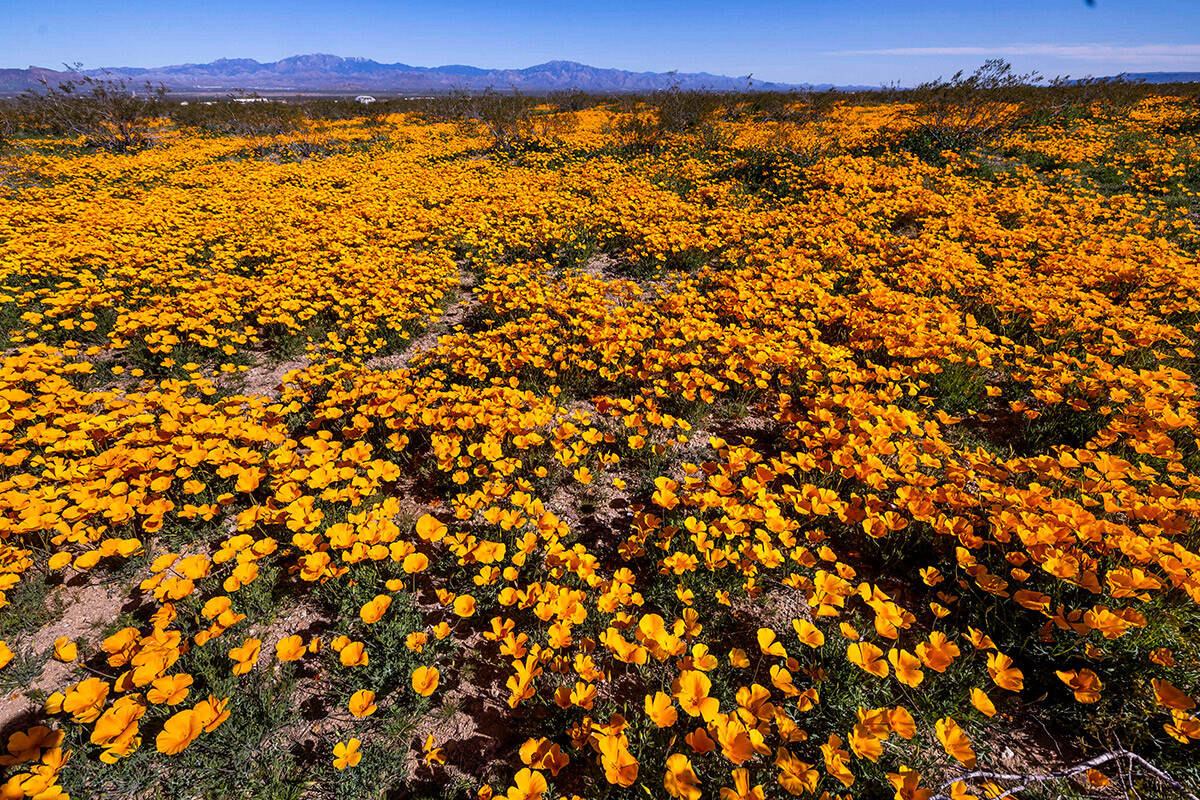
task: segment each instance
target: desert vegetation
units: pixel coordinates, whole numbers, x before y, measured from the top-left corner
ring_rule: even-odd
[[[95,79],[0,104],[0,729],[1,798],[633,798],[1193,798],[1200,780],[1200,365],[1200,101],[1194,87],[1039,81],[995,64],[909,90],[854,94],[664,92],[624,97],[460,93],[417,101],[201,104]]]

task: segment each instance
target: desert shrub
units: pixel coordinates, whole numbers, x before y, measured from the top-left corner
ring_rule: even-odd
[[[798,90],[786,92],[749,92],[731,96],[723,111],[726,118],[767,122],[805,123],[821,118],[832,108],[835,103],[846,98],[846,93],[832,90],[819,91],[813,90]]]
[[[715,125],[716,120],[737,104],[738,95],[697,90],[683,90],[678,85],[646,95],[632,95],[621,98],[617,105],[620,114],[612,125],[613,132],[633,151],[647,151],[661,148],[673,138],[685,134],[695,134],[703,149],[714,149],[722,143]]]
[[[42,78],[40,90],[32,90],[21,95],[16,102],[8,126],[29,133],[82,139],[83,146],[118,153],[135,151],[152,145],[157,139],[151,122],[161,114],[167,89],[146,83],[140,91],[124,79],[100,78],[80,72],[78,63],[72,69],[75,76],[54,85]]]
[[[211,134],[247,137],[276,136],[296,131],[305,115],[302,110],[296,106],[278,102],[257,102],[260,96],[253,94],[231,93],[221,100],[211,101],[196,101],[173,105],[169,111],[170,117],[178,124]],[[237,102],[250,99],[255,102]]]
[[[19,120],[19,112],[15,102],[5,99],[0,99],[0,153],[11,146],[13,139],[17,136],[20,129]]]
[[[922,84],[909,93],[907,99],[916,104],[916,110],[903,116],[913,126],[901,140],[901,147],[923,158],[929,159],[947,150],[961,152],[980,146],[992,140],[1019,116],[1028,97],[1028,88],[1041,79],[1036,73],[1020,75],[1013,72],[1011,64],[993,58],[969,75],[959,71],[948,79],[939,78]]]
[[[1004,131],[1066,124],[1101,112],[1129,106],[1146,97],[1150,89],[1142,84],[1122,77],[1073,79],[1068,76],[1047,79],[1035,72],[1021,74],[1014,72],[1012,65],[1000,59],[990,59],[967,76],[962,70],[947,79],[939,78],[920,85],[912,90],[887,89],[875,94],[878,101],[905,101],[915,106],[914,111],[900,115],[904,129],[899,138],[900,147],[927,160],[937,159],[943,151],[963,152],[992,144]]]
[[[512,151],[529,141],[533,132],[529,123],[533,108],[539,104],[538,98],[515,91],[503,92],[490,87],[482,92],[473,92],[463,89],[456,89],[431,101],[427,114],[435,120],[454,122],[465,134],[481,129],[491,138],[495,150]]]

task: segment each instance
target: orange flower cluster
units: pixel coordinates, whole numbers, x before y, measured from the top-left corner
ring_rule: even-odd
[[[728,146],[700,158],[685,135],[647,154],[623,149],[616,111],[584,110],[533,153],[475,158],[484,137],[404,116],[316,128],[303,135],[352,146],[289,164],[253,157],[262,142],[178,135],[142,155],[36,153],[28,158],[55,181],[22,190],[0,230],[7,350],[0,359],[0,600],[42,571],[69,588],[112,572],[129,582],[131,617],[100,638],[73,631],[53,648],[67,679],[44,702],[44,721],[9,736],[1,798],[66,796],[74,759],[158,769],[250,711],[238,687],[276,675],[303,675],[331,693],[329,739],[320,742],[333,782],[367,769],[407,713],[421,734],[410,743],[421,774],[473,767],[419,720],[452,692],[491,694],[505,717],[496,750],[506,787],[477,786],[481,799],[537,800],[588,786],[641,787],[689,800],[890,792],[903,800],[929,799],[948,766],[987,763],[989,726],[1016,725],[1040,697],[1073,720],[1106,710],[1154,720],[1129,733],[1157,751],[1200,742],[1200,657],[1186,633],[1200,616],[1199,268],[1196,225],[1155,196],[1196,168],[1195,146],[1167,132],[1128,151],[1129,131],[1155,132],[1190,118],[1186,103],[1157,97],[1127,113],[1017,131],[1002,143],[1011,161],[978,151],[925,162],[900,149],[913,109],[840,104],[816,123],[722,123]],[[746,178],[746,149],[795,157],[768,193]],[[1130,177],[1125,192],[1099,191],[1086,174],[1100,162]],[[280,627],[268,602],[323,619],[316,628]],[[1030,152],[1064,163],[1056,181],[1014,159]],[[0,642],[0,671],[26,642]]]

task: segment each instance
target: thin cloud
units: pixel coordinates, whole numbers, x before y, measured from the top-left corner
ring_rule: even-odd
[[[843,56],[877,55],[890,56],[962,56],[1007,57],[1039,56],[1073,60],[1115,62],[1138,64],[1170,62],[1188,62],[1200,60],[1200,44],[1167,44],[1121,45],[1089,43],[1069,44],[1036,43],[993,46],[911,47],[834,51],[828,55]]]

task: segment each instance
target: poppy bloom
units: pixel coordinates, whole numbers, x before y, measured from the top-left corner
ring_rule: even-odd
[[[362,718],[374,714],[377,709],[375,702],[375,692],[368,690],[359,690],[354,693],[350,699],[349,704],[349,710],[356,717]]]
[[[334,758],[333,765],[340,771],[357,765],[361,762],[362,755],[360,751],[360,743],[359,739],[351,737],[347,742],[339,742],[335,744],[333,751]]]
[[[300,635],[291,635],[280,640],[275,647],[277,659],[284,662],[299,660],[306,653],[306,648]]]
[[[147,692],[146,699],[150,702],[155,704],[176,705],[186,699],[190,687],[193,683],[193,677],[187,673],[158,678],[152,682],[151,689]]]
[[[56,660],[69,663],[75,661],[78,656],[78,649],[76,643],[68,637],[60,637],[54,643],[54,657]]]
[[[420,666],[415,669],[411,677],[411,682],[413,690],[418,694],[422,696],[430,696],[436,689],[439,682],[439,672],[436,667],[432,667]]]
[[[167,720],[162,731],[156,736],[156,747],[160,753],[168,755],[175,755],[183,751],[202,733],[206,723],[204,717],[192,709],[186,709],[175,714]]]
[[[377,595],[376,597],[364,604],[360,610],[360,616],[363,622],[368,624],[372,624],[380,621],[392,602],[392,598],[387,595]]]
[[[341,664],[348,667],[361,666],[365,666],[369,661],[369,656],[362,642],[354,641],[345,645],[339,652],[339,659]]]

